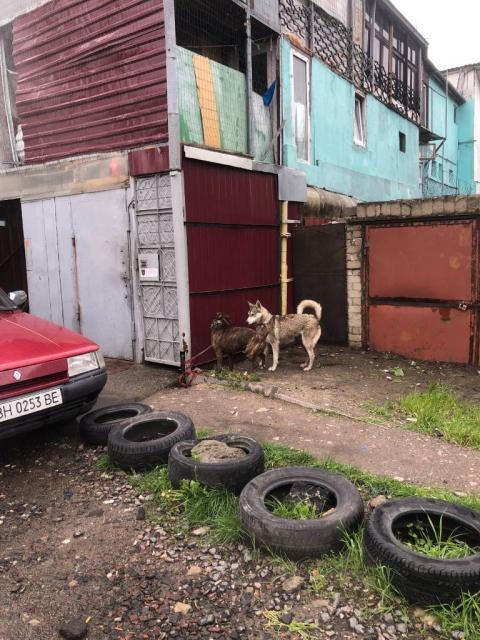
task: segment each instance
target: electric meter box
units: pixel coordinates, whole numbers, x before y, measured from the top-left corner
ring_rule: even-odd
[[[139,279],[142,282],[159,282],[160,278],[159,275],[159,258],[158,252],[153,253],[138,253]]]

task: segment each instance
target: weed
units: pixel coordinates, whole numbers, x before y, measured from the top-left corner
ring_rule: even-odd
[[[272,628],[278,631],[284,631],[294,635],[298,635],[303,640],[308,640],[315,637],[310,632],[319,629],[317,623],[301,622],[294,619],[288,624],[281,621],[281,612],[268,610],[263,612],[265,617],[267,620],[267,628]]]
[[[428,525],[420,523],[411,523],[408,527],[408,539],[402,543],[417,552],[427,556],[442,559],[459,559],[468,557],[474,555],[480,551],[478,548],[473,548],[461,538],[461,533],[453,531],[448,537],[444,538],[443,531],[443,518],[441,518],[437,527],[427,514],[428,521]]]
[[[241,388],[245,382],[259,382],[261,379],[257,373],[251,372],[230,371],[229,369],[222,369],[215,373],[215,377],[219,380],[226,382],[229,386],[235,389]]]
[[[265,503],[266,505],[275,516],[286,519],[312,520],[320,517],[321,513],[318,512],[317,507],[308,500],[298,501],[282,501],[275,497],[270,497]]]
[[[105,453],[100,455],[96,462],[97,467],[103,470],[104,471],[113,471],[117,469],[118,468],[116,464],[109,458],[108,454]]]

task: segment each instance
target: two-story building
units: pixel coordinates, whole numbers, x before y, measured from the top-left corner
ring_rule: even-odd
[[[427,42],[387,0],[5,0],[0,11],[0,287],[28,288],[31,311],[89,335],[112,357],[178,364],[185,346],[194,354],[209,345],[209,323],[216,310],[229,311],[235,322],[244,323],[247,299],[260,299],[275,313],[292,303],[292,259],[288,227],[299,215],[299,204],[308,201],[311,215],[320,201],[325,206],[420,196],[427,175],[431,183],[441,174],[440,189],[459,189],[459,177],[468,182],[468,166],[457,158],[467,127],[460,116],[471,114],[463,98],[427,61]]]

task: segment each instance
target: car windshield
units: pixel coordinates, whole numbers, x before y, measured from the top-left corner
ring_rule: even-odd
[[[11,301],[6,293],[0,288],[0,311],[3,311],[12,310],[16,308],[14,304]]]

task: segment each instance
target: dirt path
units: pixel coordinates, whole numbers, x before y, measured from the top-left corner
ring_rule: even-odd
[[[259,375],[262,381],[277,386],[285,394],[332,409],[356,416],[364,416],[368,414],[368,407],[372,405],[382,405],[414,390],[425,390],[433,383],[445,383],[461,396],[480,403],[479,374],[475,368],[466,366],[441,363],[416,362],[388,354],[383,354],[322,345],[317,351],[317,356],[313,370],[306,375],[298,366],[305,360],[305,353],[302,347],[292,347],[281,351],[279,367],[276,372],[261,371]],[[403,377],[396,377],[387,372],[399,367],[403,373]],[[246,366],[239,364],[237,368],[241,371]]]
[[[251,435],[262,441],[273,441],[293,447],[307,450],[320,458],[331,457],[340,462],[351,464],[371,473],[385,475],[426,486],[446,488],[455,491],[474,493],[480,492],[480,451],[469,450],[396,427],[366,424],[351,420],[318,414],[277,400],[270,400],[249,392],[237,392],[221,387],[206,385],[198,385],[186,391],[181,389],[167,389],[149,398],[148,402],[157,408],[179,410],[191,415],[197,427],[209,427],[218,433],[233,432]]]

